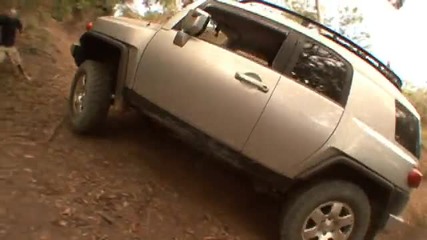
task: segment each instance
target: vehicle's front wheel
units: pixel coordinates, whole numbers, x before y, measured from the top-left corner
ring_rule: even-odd
[[[369,200],[365,193],[360,187],[345,181],[325,181],[306,188],[293,195],[284,206],[281,222],[281,240],[364,240],[370,224],[371,209]]]
[[[74,78],[71,85],[69,100],[69,110],[72,130],[80,134],[93,132],[99,128],[107,117],[111,102],[112,92],[111,94],[112,78],[107,67],[102,63],[91,60],[87,60],[82,63],[75,74]]]

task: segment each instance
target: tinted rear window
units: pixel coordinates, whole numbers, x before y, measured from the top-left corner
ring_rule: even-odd
[[[396,116],[395,137],[396,141],[414,155],[418,158],[420,158],[421,150],[420,129],[420,125],[419,121],[414,114],[411,113],[407,108],[403,106],[400,102],[396,101],[395,103],[396,107]]]
[[[351,81],[351,67],[345,60],[332,50],[312,40],[307,40],[303,46],[302,51],[294,68],[291,73],[293,78],[316,92],[344,106],[347,100]]]

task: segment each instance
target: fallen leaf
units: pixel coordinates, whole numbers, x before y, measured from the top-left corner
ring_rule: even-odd
[[[103,219],[108,223],[112,225],[114,222],[113,218],[110,216],[103,212],[100,212],[98,213],[102,218]]]
[[[64,227],[68,225],[67,221],[63,220],[60,220],[58,223],[59,225]]]
[[[64,209],[61,213],[61,215],[66,216],[70,216],[72,212],[71,208],[68,207]]]

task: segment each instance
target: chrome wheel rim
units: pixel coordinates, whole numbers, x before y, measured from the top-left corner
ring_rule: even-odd
[[[84,108],[84,100],[86,93],[86,75],[84,74],[78,78],[76,82],[76,85],[74,90],[73,99],[73,110],[75,114],[78,114],[82,112]]]
[[[332,201],[321,205],[311,212],[309,216],[306,219],[303,226],[301,234],[303,240],[345,240],[349,239],[354,227],[355,219],[353,211],[347,204],[340,202],[336,201]]]

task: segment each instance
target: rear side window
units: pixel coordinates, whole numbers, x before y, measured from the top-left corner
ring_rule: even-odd
[[[352,70],[351,65],[336,53],[330,49],[325,47],[322,45],[311,40],[307,40],[304,44],[300,55],[290,75],[297,81],[305,85],[320,94],[343,106],[345,105],[348,96],[351,80]]]
[[[420,128],[420,124],[418,119],[404,106],[400,102],[396,100],[395,103],[396,115],[395,138],[398,143],[418,158],[420,158],[421,151]]]

